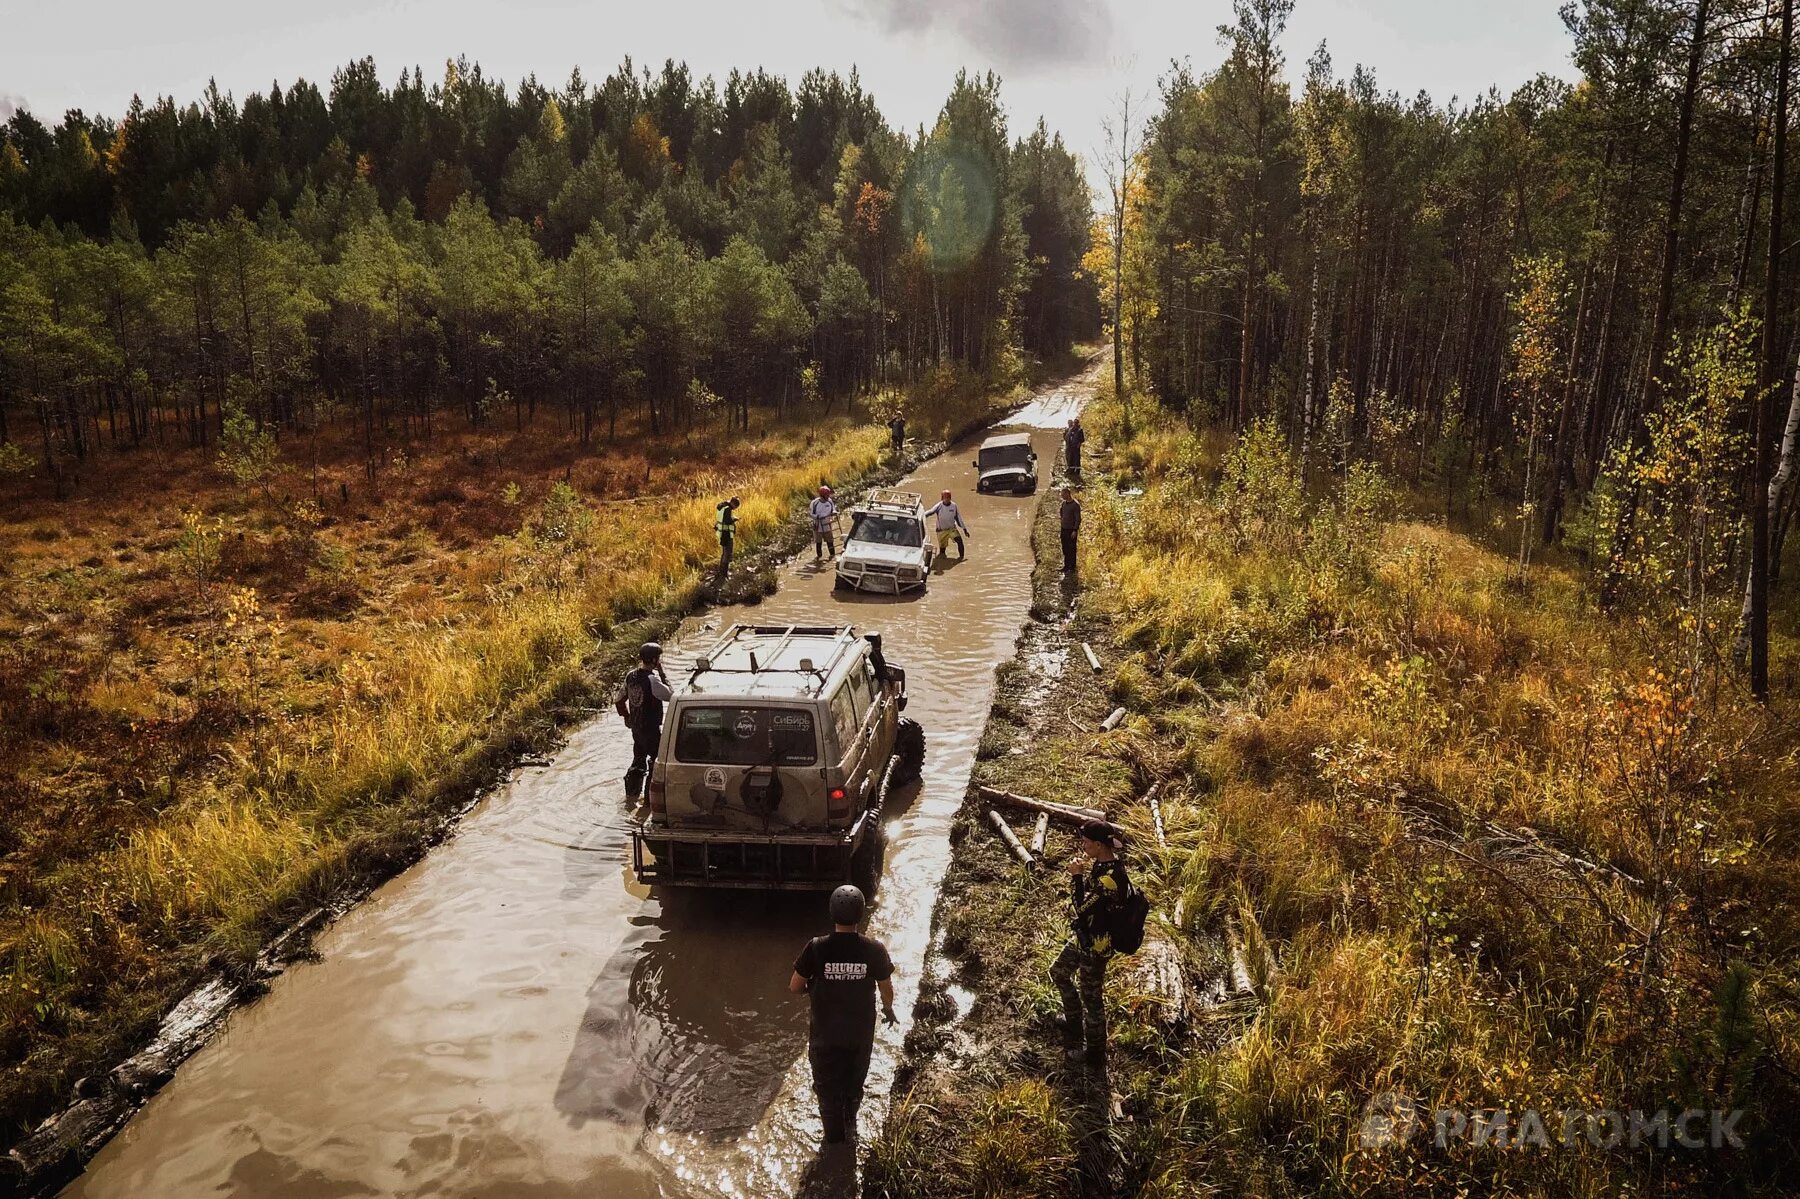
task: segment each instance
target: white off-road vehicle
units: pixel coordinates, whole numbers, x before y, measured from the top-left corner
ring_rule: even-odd
[[[924,756],[923,731],[903,716],[906,672],[885,662],[878,635],[859,636],[852,626],[734,626],[697,662],[689,677],[676,686],[649,781],[647,809],[633,827],[633,872],[639,881],[658,885],[786,889],[827,889],[851,880],[872,860],[883,802],[889,790],[918,779]]]
[[[893,594],[926,587],[936,549],[935,539],[928,535],[924,506],[920,494],[892,489],[875,489],[850,511],[851,524],[836,566],[835,588]]]

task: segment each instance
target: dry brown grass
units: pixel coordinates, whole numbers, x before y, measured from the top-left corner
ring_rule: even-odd
[[[268,932],[270,917],[334,891],[373,853],[390,855],[418,836],[442,780],[466,768],[480,744],[564,696],[614,622],[688,604],[717,549],[712,530],[714,495],[741,493],[740,547],[746,550],[787,524],[795,500],[823,478],[858,478],[877,462],[883,434],[843,418],[747,437],[640,438],[580,453],[559,433],[453,435],[391,452],[374,480],[324,446],[316,473],[306,443],[287,445],[290,464],[263,489],[235,490],[195,453],[117,455],[64,504],[20,489],[0,498],[0,776],[0,1121],[16,1127],[65,1092],[74,1071],[102,1065],[145,1028],[211,953],[242,962]],[[586,523],[566,534],[545,525],[565,482]]]

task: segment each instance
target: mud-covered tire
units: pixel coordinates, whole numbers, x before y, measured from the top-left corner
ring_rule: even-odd
[[[833,591],[841,593],[850,591],[852,588],[850,584],[841,573],[834,572]]]
[[[891,780],[893,785],[900,786],[917,781],[921,778],[925,755],[925,737],[922,727],[918,722],[902,717],[899,722],[895,740],[895,760]]]

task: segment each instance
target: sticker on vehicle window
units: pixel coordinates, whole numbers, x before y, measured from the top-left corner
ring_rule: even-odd
[[[683,706],[676,716],[675,758],[680,761],[707,765],[770,766],[811,765],[817,761],[818,747],[814,719],[810,711],[791,709]],[[713,790],[724,790],[707,782]]]

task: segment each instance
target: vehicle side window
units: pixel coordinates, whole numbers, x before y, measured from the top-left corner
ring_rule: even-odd
[[[859,726],[847,682],[831,697],[830,706],[836,734],[838,753],[846,753],[855,740]]]
[[[846,687],[852,698],[859,726],[867,721],[872,701],[868,673],[869,669],[866,659],[859,667],[851,672]]]

